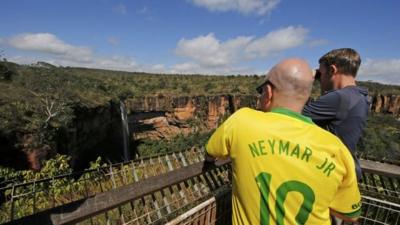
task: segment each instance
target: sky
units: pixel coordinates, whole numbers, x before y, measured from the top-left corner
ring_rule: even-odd
[[[312,67],[318,67],[318,59],[331,49],[348,47],[353,48],[360,53],[363,61],[356,80],[368,80],[383,83],[400,85],[400,0],[338,0],[332,1],[310,0],[305,1],[291,0],[66,0],[1,0],[0,33],[0,55],[10,61],[26,64],[42,61],[61,66],[74,66],[129,71],[141,71],[153,73],[204,74],[218,75],[236,74],[264,74],[275,64],[287,57],[298,57],[306,59]]]

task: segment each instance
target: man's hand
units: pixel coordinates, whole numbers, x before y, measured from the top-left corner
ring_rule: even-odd
[[[340,213],[335,211],[332,209],[330,209],[330,214],[338,218],[344,220],[342,221],[351,222],[356,222],[358,219],[358,217],[348,217]]]
[[[211,163],[215,162],[216,160],[216,158],[210,155],[206,152],[205,157],[205,161]]]
[[[319,69],[315,69],[314,68],[313,73],[314,80],[320,80],[321,75],[321,71],[320,73]]]

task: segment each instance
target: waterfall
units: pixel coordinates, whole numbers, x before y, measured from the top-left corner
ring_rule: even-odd
[[[123,145],[123,153],[124,161],[128,161],[130,159],[129,150],[129,127],[128,122],[126,109],[124,104],[121,100],[120,105],[121,117],[122,127]]]

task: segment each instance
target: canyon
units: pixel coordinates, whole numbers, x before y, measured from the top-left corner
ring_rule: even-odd
[[[40,135],[36,133],[18,133],[11,137],[0,137],[0,154],[8,156],[6,166],[16,166],[36,170],[40,169],[44,160],[53,156],[58,153],[70,155],[72,164],[77,168],[84,168],[88,161],[95,160],[98,155],[114,161],[122,161],[123,155],[120,109],[119,103],[110,102],[107,104],[91,108],[85,107],[78,107],[74,109],[74,121],[67,127],[57,128],[53,142],[45,145],[38,145]],[[256,108],[258,100],[257,96],[249,95],[185,96],[177,97],[160,95],[156,96],[134,97],[124,99],[128,117],[130,152],[135,152],[135,144],[146,139],[158,140],[171,138],[179,134],[186,135],[196,132],[210,132],[231,114],[242,107],[249,107]],[[380,95],[370,96],[371,105],[370,109],[371,113],[379,113],[390,114],[396,117],[400,116],[400,95]]]

